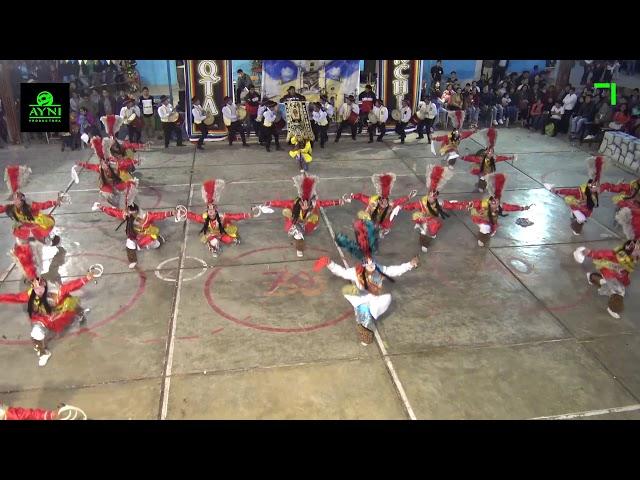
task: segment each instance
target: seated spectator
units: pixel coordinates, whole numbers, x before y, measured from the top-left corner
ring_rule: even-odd
[[[611,120],[613,112],[610,103],[609,93],[605,91],[599,91],[594,98],[595,102],[594,111],[594,118],[593,123],[589,125],[588,122],[585,126],[585,135],[584,140],[590,140],[594,138],[599,130],[606,127]]]
[[[569,134],[569,139],[582,138],[583,134],[584,124],[588,122],[593,122],[595,115],[595,103],[593,103],[591,95],[584,96],[584,101],[579,108],[576,115],[571,118],[571,124]]]
[[[480,94],[481,90],[476,81],[475,80],[471,82],[471,91],[475,94]]]
[[[448,110],[461,110],[463,107],[463,101],[462,90],[459,86],[452,95],[448,103]]]
[[[496,115],[494,125],[504,125],[504,109],[502,101],[502,95],[500,94],[500,90],[496,89],[494,92],[495,104]]]
[[[616,130],[621,130],[629,121],[631,117],[628,113],[628,108],[626,103],[622,103],[614,114],[612,118],[612,122],[609,123],[609,128]]]
[[[470,88],[463,96],[463,108],[465,111],[465,117],[469,120],[469,124],[470,128],[477,128],[478,122],[479,113],[478,104],[479,101],[477,93],[475,90],[471,90],[471,85]]]
[[[553,133],[549,136],[556,136],[558,132],[558,129],[562,120],[562,116],[564,115],[564,108],[560,100],[556,100],[554,105],[551,109],[549,118],[544,128],[546,134],[548,124],[553,124],[554,128],[553,129]]]
[[[543,109],[544,105],[540,97],[536,97],[535,102],[531,106],[528,117],[528,125],[530,130],[536,131],[542,128],[543,113]]]
[[[549,97],[543,102],[542,115],[542,129],[541,134],[545,135],[545,131],[544,127],[550,122],[551,111],[556,102]]]
[[[459,82],[459,80],[455,71],[453,71],[450,73],[450,77],[447,78],[447,82],[454,84],[458,82]]]
[[[512,100],[510,94],[513,93],[513,89],[511,89],[511,92],[505,93],[502,98],[501,102],[504,110],[504,116],[508,119],[511,124],[516,120],[518,109],[515,105],[512,104]]]

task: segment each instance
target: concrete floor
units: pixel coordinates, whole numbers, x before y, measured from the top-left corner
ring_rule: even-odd
[[[614,247],[621,243],[621,233],[614,223],[609,193],[581,237],[572,236],[566,204],[543,187],[543,182],[569,187],[585,181],[584,159],[589,155],[559,137],[549,138],[515,128],[499,130],[498,153],[518,154],[518,161],[498,165],[508,176],[505,201],[537,204],[529,211],[505,216],[490,249],[480,250],[475,243],[476,230],[466,214],[453,214],[419,268],[389,286],[394,304],[378,324],[381,343],[362,348],[357,341],[352,310],[340,293],[345,281],[312,269],[313,261],[324,254],[340,261],[330,230],[349,233],[360,204],[325,209],[326,219],[309,239],[306,257],[298,259],[284,231],[281,211],[239,224],[243,244],[227,248],[219,259],[212,259],[198,238],[198,226],[167,221],[160,224],[168,243],[159,250],[141,253],[138,270],[128,270],[118,221],[90,209],[97,196],[95,174],[82,171],[80,184],[69,185],[71,164],[89,157],[90,151],[60,153],[58,145],[0,149],[0,165],[28,163],[34,172],[26,193],[31,200],[54,198],[57,191],[69,188],[73,203],[54,212],[64,248],[50,273],[51,278],[81,275],[91,263],[103,263],[106,272],[97,285],[89,284],[79,294],[85,307],[93,308],[83,329],[75,323],[62,337],[51,341],[52,358],[46,368],[39,368],[30,345],[26,309],[19,305],[1,305],[0,317],[0,400],[13,405],[52,408],[60,402],[78,405],[93,419],[518,419],[569,415],[573,418],[640,419],[640,302],[638,282],[627,291],[625,317],[616,321],[605,312],[606,300],[587,287],[585,275],[589,265],[577,265],[570,254],[577,246]],[[290,179],[298,170],[284,151],[268,153],[254,144],[250,149],[219,143],[208,144],[204,152],[189,148],[156,149],[142,154],[140,204],[147,209],[171,208],[180,203],[201,210],[200,183],[213,175],[228,182],[222,201],[223,211],[243,211],[265,200],[291,198],[296,194]],[[364,135],[354,142],[348,137],[317,150],[310,170],[321,177],[320,197],[337,198],[347,192],[372,192],[371,173],[392,170],[399,176],[395,190],[398,196],[415,188],[423,194],[425,165],[435,161],[427,145],[394,143],[392,135],[382,144],[368,144]],[[379,260],[386,265],[407,261],[420,250],[409,214],[403,213],[381,247]],[[468,163],[460,162],[442,197],[453,199],[478,198]],[[10,258],[0,254],[0,292],[18,292],[25,287]],[[0,250],[7,253],[12,243],[10,219],[0,217]],[[633,178],[614,166],[603,175],[608,182]],[[475,152],[484,140],[479,135],[463,142],[463,153]],[[519,216],[535,222],[525,229],[514,223]]]

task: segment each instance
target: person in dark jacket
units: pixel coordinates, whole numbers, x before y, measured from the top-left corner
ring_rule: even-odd
[[[290,86],[287,90],[287,95],[284,96],[280,99],[280,103],[284,103],[284,102],[293,100],[294,101],[306,101],[306,97],[296,92],[294,86]]]
[[[581,138],[585,122],[593,122],[594,120],[596,110],[595,107],[596,106],[592,99],[591,95],[586,95],[584,101],[581,105],[576,115],[571,118],[570,123],[570,129],[569,133],[570,139]]]

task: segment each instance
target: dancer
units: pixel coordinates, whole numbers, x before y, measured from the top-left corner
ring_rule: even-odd
[[[7,406],[0,402],[0,420],[87,420],[86,414],[80,408],[70,405],[60,404],[57,410],[34,409],[28,408]]]
[[[610,192],[619,194],[612,197],[612,201],[618,208],[618,209],[626,207],[633,209],[640,209],[640,178],[639,178],[630,182],[621,182],[617,184],[607,183],[601,183],[599,191],[602,192]]]
[[[343,295],[354,308],[357,329],[361,345],[366,346],[373,342],[375,323],[387,310],[391,302],[391,294],[383,293],[382,286],[384,279],[394,282],[393,277],[398,277],[418,266],[419,262],[418,257],[414,257],[411,261],[395,266],[381,266],[374,260],[374,256],[377,251],[377,238],[375,225],[369,221],[358,220],[354,222],[355,241],[350,239],[344,234],[337,234],[334,239],[339,246],[345,249],[360,262],[354,267],[346,268],[332,261],[327,257],[322,257],[315,262],[314,270],[318,271],[326,266],[330,272],[337,276],[353,282],[353,285],[343,287]]]
[[[5,168],[5,180],[13,196],[13,204],[5,205],[0,205],[0,213],[4,213],[14,221],[13,234],[16,239],[16,243],[27,243],[34,239],[46,245],[58,246],[60,237],[51,233],[56,223],[52,215],[41,213],[41,211],[61,205],[63,200],[68,199],[68,195],[59,192],[57,199],[43,202],[34,202],[28,203],[24,194],[19,190],[25,186],[28,178],[31,173],[31,169],[25,166],[11,165]]]
[[[282,208],[285,219],[284,227],[290,237],[294,237],[296,252],[298,257],[303,257],[303,253],[305,246],[305,235],[310,235],[317,227],[319,220],[320,207],[342,206],[346,203],[350,203],[351,199],[344,197],[338,200],[317,200],[317,185],[319,181],[319,177],[312,175],[301,174],[293,178],[294,184],[298,192],[298,196],[292,200],[274,200],[266,202],[263,205],[267,207]]]
[[[81,324],[86,320],[85,311],[81,307],[78,299],[70,295],[74,291],[78,290],[95,278],[102,276],[102,266],[96,265],[90,268],[88,273],[82,278],[68,281],[61,284],[57,293],[51,290],[46,280],[40,277],[33,278],[31,286],[27,291],[16,294],[0,294],[0,303],[22,303],[27,304],[27,311],[32,325],[31,336],[34,349],[38,357],[38,366],[45,366],[52,354],[47,348],[48,339],[54,334],[60,334],[77,316]]]
[[[290,142],[294,147],[289,152],[289,157],[296,159],[300,168],[300,172],[304,173],[308,171],[309,164],[312,162],[312,148],[310,139],[303,136],[299,138],[292,136]]]
[[[574,235],[579,236],[582,232],[583,227],[587,220],[593,213],[593,209],[599,207],[599,185],[602,172],[605,166],[605,162],[602,156],[588,158],[586,163],[589,177],[587,183],[574,188],[563,188],[557,189],[548,183],[544,186],[557,195],[564,196],[565,203],[569,206],[572,212],[571,228]]]
[[[431,150],[434,155],[436,155],[435,142],[439,142],[442,144],[439,149],[439,154],[444,156],[444,160],[450,169],[453,169],[457,158],[460,156],[458,149],[461,142],[462,141],[477,132],[475,130],[459,131],[459,127],[461,127],[464,119],[464,110],[456,110],[453,118],[455,118],[458,125],[453,128],[452,132],[448,135],[433,137],[434,142],[431,143]]]
[[[579,263],[583,263],[586,257],[591,258],[597,271],[587,273],[587,281],[598,288],[598,293],[609,297],[607,312],[614,318],[619,319],[624,309],[624,298],[626,289],[630,284],[629,276],[635,268],[640,257],[640,241],[634,240],[627,240],[621,247],[614,249],[591,250],[585,247],[580,247],[574,251],[574,259]]]
[[[412,216],[415,227],[419,232],[419,238],[422,252],[427,254],[429,246],[443,225],[443,221],[450,216],[444,209],[455,209],[456,204],[448,201],[446,201],[441,204],[438,199],[439,195],[439,189],[443,187],[453,175],[452,171],[442,166],[427,164],[426,177],[427,194],[417,201],[403,205],[403,209],[408,211],[417,210]]]
[[[479,177],[476,186],[479,192],[485,192],[487,185],[485,178],[488,175],[496,172],[496,163],[511,160],[516,161],[518,156],[495,155],[494,151],[492,147],[488,147],[485,149],[481,149],[474,155],[468,155],[462,158],[465,161],[480,165],[477,167],[472,169],[470,173]]]
[[[137,191],[135,184],[129,183],[125,192],[125,209],[103,206],[97,202],[92,207],[93,211],[101,211],[106,214],[122,221],[116,230],[125,224],[127,258],[129,262],[128,268],[132,269],[136,267],[138,261],[137,256],[137,250],[158,249],[165,241],[154,222],[176,216],[176,222],[184,220],[186,216],[184,207],[178,207],[174,210],[146,212],[135,203]]]
[[[112,141],[110,144],[109,148],[105,148],[104,152],[106,157],[114,156],[122,158],[128,158],[133,159],[136,151],[144,149],[149,145],[140,143],[127,141],[122,141],[118,140],[117,135],[120,129],[123,124],[124,120],[120,115],[107,115],[100,118],[101,123],[103,124],[108,136]]]
[[[207,209],[203,214],[197,214],[190,211],[187,212],[187,219],[204,225],[200,231],[202,243],[206,244],[213,257],[217,257],[222,251],[222,243],[227,245],[234,244],[240,244],[240,237],[238,231],[238,227],[232,222],[258,217],[262,212],[259,206],[254,208],[252,213],[219,213],[218,206],[222,192],[225,187],[225,182],[221,179],[211,179],[204,182],[201,191],[202,197]]]
[[[487,185],[490,196],[481,200],[463,201],[448,201],[446,208],[453,210],[470,210],[472,220],[479,228],[477,245],[481,247],[489,246],[490,239],[494,236],[498,228],[498,216],[507,216],[502,212],[521,211],[527,210],[534,205],[523,206],[501,202],[501,197],[507,177],[501,173],[497,173],[486,176]]]
[[[362,220],[368,220],[373,222],[377,229],[381,238],[387,235],[392,227],[394,218],[397,216],[403,205],[417,194],[416,190],[411,191],[408,195],[392,201],[389,198],[396,180],[396,174],[390,172],[380,174],[373,174],[371,179],[377,194],[370,196],[360,193],[351,193],[350,198],[361,202],[366,205],[366,209],[358,212],[358,218]]]

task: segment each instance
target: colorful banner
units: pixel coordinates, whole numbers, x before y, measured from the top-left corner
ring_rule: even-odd
[[[400,109],[402,99],[407,97],[411,110],[415,112],[419,100],[420,90],[420,83],[422,63],[420,60],[382,60],[380,67],[382,74],[380,77],[380,86],[379,90],[382,94],[381,97],[390,113],[395,109]],[[389,118],[391,121],[391,114]]]
[[[286,95],[289,87],[294,85],[297,93],[304,95],[309,102],[318,102],[321,94],[326,94],[329,99],[335,98],[335,106],[338,110],[349,94],[357,97],[358,93],[360,68],[358,60],[263,60],[262,88],[263,96],[277,102],[282,97]]]
[[[231,62],[227,60],[189,60],[185,62],[186,108],[188,134],[191,138],[201,135],[193,122],[191,97],[195,97],[199,99],[204,110],[214,115],[215,119],[213,124],[209,128],[209,137],[218,138],[227,134],[227,130],[223,122],[222,111],[224,96],[231,96],[232,85],[231,76]]]

